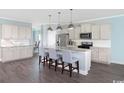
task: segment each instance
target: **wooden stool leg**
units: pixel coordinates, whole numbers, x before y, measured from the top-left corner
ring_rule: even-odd
[[[70,62],[69,65],[70,77],[72,77],[72,64]]]
[[[77,69],[79,75],[79,61],[77,61]]]
[[[53,60],[49,59],[49,68],[50,70],[51,62]]]
[[[56,71],[58,63],[57,64],[57,60],[55,60],[55,71]]]
[[[41,56],[39,56],[39,66],[41,62]]]
[[[63,75],[64,67],[64,62],[62,62],[62,72],[61,72]]]
[[[46,58],[46,63],[48,60],[47,59],[47,55]]]
[[[43,59],[43,66],[45,66],[45,56]]]

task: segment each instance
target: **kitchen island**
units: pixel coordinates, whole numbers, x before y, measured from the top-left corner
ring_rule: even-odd
[[[79,73],[85,75],[87,75],[89,70],[90,70],[91,64],[91,50],[89,49],[82,49],[74,47],[62,47],[64,48],[60,47],[55,47],[57,48],[53,48],[57,50],[58,54],[62,55],[62,52],[65,50],[70,50],[73,56],[74,57],[78,59],[79,63]],[[47,50],[50,48],[45,48]]]

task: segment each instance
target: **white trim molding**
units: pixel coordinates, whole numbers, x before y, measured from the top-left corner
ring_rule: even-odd
[[[111,61],[111,63],[120,64],[120,65],[124,65],[124,62],[120,61]]]

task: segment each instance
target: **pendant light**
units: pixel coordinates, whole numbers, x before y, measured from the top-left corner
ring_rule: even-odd
[[[51,15],[49,15],[49,24],[48,31],[53,31],[52,27],[51,26]]]
[[[60,16],[61,12],[58,12],[58,25],[56,29],[56,30],[61,31],[62,29],[61,25],[60,24]]]
[[[73,30],[74,28],[74,26],[72,22],[72,9],[70,9],[70,24],[68,25],[68,29]]]

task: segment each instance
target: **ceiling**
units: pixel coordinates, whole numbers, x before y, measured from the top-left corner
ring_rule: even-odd
[[[50,14],[52,15],[52,19],[51,21],[56,24],[57,22],[58,17],[57,16],[57,12],[61,12],[61,23],[69,23],[70,21],[70,13],[69,9],[0,9],[0,17],[14,20],[28,22],[32,23],[33,25],[48,24],[48,15]],[[103,10],[99,9],[74,9],[73,12],[73,22],[76,23],[87,20],[92,19],[100,18],[104,17],[108,17],[117,15],[124,14],[124,9],[101,9]]]

